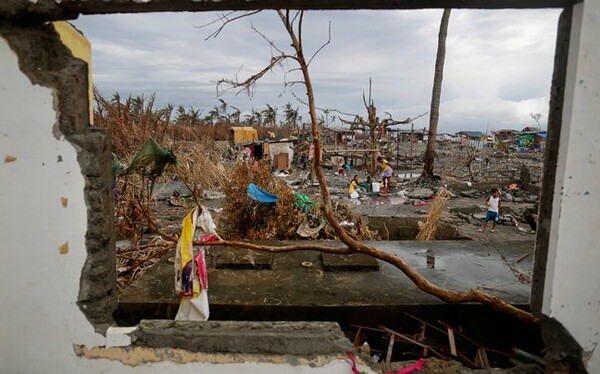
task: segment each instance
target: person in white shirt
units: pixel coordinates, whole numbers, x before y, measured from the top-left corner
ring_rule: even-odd
[[[485,222],[479,230],[478,228],[478,232],[484,232],[487,226],[489,221],[492,221],[492,227],[491,232],[493,233],[495,232],[496,224],[498,221],[499,212],[501,209],[501,203],[499,191],[496,187],[491,190],[491,196],[487,199],[486,203],[487,211],[486,213]]]

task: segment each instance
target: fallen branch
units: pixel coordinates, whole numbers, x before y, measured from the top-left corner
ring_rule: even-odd
[[[507,313],[527,322],[536,324],[540,322],[539,318],[532,314],[517,308],[495,296],[486,293],[478,289],[474,289],[464,292],[448,290],[432,283],[416,271],[403,259],[393,254],[384,252],[372,246],[359,241],[351,237],[341,225],[339,221],[335,216],[321,161],[323,148],[319,129],[313,88],[302,46],[301,39],[298,39],[295,28],[301,37],[303,11],[299,11],[300,16],[299,20],[295,26],[296,17],[290,19],[289,12],[277,11],[291,39],[291,45],[295,51],[295,56],[288,56],[284,55],[275,57],[267,67],[244,82],[240,83],[228,81],[235,86],[247,89],[276,64],[285,58],[291,58],[299,63],[306,88],[312,132],[314,137],[315,153],[313,160],[313,166],[318,180],[323,202],[322,211],[335,233],[348,248],[308,244],[284,246],[266,246],[249,243],[223,240],[212,242],[197,242],[193,244],[206,245],[230,245],[244,248],[277,253],[301,250],[315,250],[330,253],[342,254],[363,253],[394,265],[404,273],[419,289],[449,303],[457,303],[478,302]]]
[[[342,242],[346,244],[350,249],[360,253],[364,253],[394,265],[398,268],[420,289],[449,303],[480,302],[498,310],[506,312],[524,321],[536,324],[540,322],[539,318],[530,313],[517,308],[495,296],[488,294],[477,289],[472,289],[466,292],[460,292],[448,290],[433,284],[407,264],[405,260],[395,255],[384,252],[374,247],[353,239],[348,235],[334,215],[329,191],[325,178],[321,161],[322,145],[315,108],[315,101],[310,77],[303,53],[295,35],[291,24],[287,22],[283,13],[278,11],[280,17],[284,23],[292,41],[292,45],[297,53],[297,59],[300,65],[306,85],[312,129],[315,145],[315,155],[313,162],[322,196],[324,214],[327,219]]]
[[[351,254],[357,252],[347,247],[339,246],[332,246],[312,244],[303,244],[293,245],[277,246],[261,245],[253,243],[239,241],[225,240],[219,240],[217,241],[194,241],[193,245],[225,246],[231,246],[259,251],[275,253],[282,253],[303,250],[314,250],[326,253],[341,254]]]

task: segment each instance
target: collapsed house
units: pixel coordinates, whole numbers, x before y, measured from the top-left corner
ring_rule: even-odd
[[[0,294],[7,307],[0,318],[0,362],[8,372],[161,372],[181,369],[225,374],[234,371],[293,372],[327,371],[333,373],[348,373],[347,351],[353,349],[332,323],[233,323],[181,324],[170,321],[146,321],[133,328],[115,328],[112,313],[117,305],[111,189],[111,157],[108,133],[90,127],[90,47],[84,37],[60,23],[46,23],[76,16],[80,13],[139,12],[154,10],[220,10],[237,4],[209,2],[180,3],[171,5],[111,0],[78,2],[68,1],[32,2],[9,0],[0,4],[0,60],[0,108],[3,114],[2,143],[4,164],[0,169],[4,195],[12,197],[3,204],[0,225],[4,245]],[[559,25],[547,150],[552,161],[546,165],[536,255],[531,309],[546,316],[551,352],[575,354],[573,359],[592,371],[600,366],[599,284],[600,279],[596,232],[600,211],[592,208],[600,191],[598,151],[600,104],[593,88],[599,86],[599,47],[594,38],[600,33],[600,3],[531,2],[529,6],[566,6]],[[480,6],[512,7],[515,3],[500,0]],[[396,3],[381,0],[369,6],[396,7]],[[429,5],[457,7],[461,2]],[[357,5],[341,2],[339,8],[352,8]],[[32,236],[31,216],[35,217],[35,232]],[[359,370],[374,372],[363,364]]]

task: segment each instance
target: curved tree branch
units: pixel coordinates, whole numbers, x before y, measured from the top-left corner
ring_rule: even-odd
[[[296,56],[301,68],[306,85],[312,129],[315,145],[315,155],[313,159],[314,167],[321,192],[323,204],[323,212],[339,239],[350,248],[359,253],[364,253],[392,264],[401,270],[418,288],[443,300],[450,303],[467,302],[480,302],[498,310],[507,312],[525,321],[532,323],[539,323],[539,318],[508,303],[496,297],[481,291],[473,289],[466,292],[460,292],[448,290],[435,285],[408,265],[405,260],[395,255],[384,252],[372,246],[359,241],[349,236],[335,216],[332,205],[329,191],[325,178],[321,161],[322,145],[315,107],[315,99],[307,64],[304,58],[303,52],[298,43],[293,30],[287,26],[283,12],[278,12],[292,40],[292,45],[296,51]]]
[[[501,311],[506,312],[524,321],[532,323],[539,323],[539,318],[504,301],[497,297],[476,289],[463,292],[448,290],[432,283],[416,271],[401,257],[383,251],[355,239],[346,232],[335,215],[321,162],[322,144],[316,111],[314,92],[308,69],[308,64],[303,52],[301,44],[294,29],[294,22],[290,20],[289,11],[278,10],[277,12],[289,35],[296,54],[293,58],[298,62],[304,78],[315,148],[315,155],[313,159],[313,165],[319,184],[323,202],[322,209],[324,215],[339,238],[347,247],[337,247],[309,244],[282,246],[266,246],[245,242],[221,240],[213,242],[194,242],[194,244],[209,245],[227,245],[250,249],[272,252],[288,252],[298,250],[316,250],[324,252],[342,254],[363,253],[389,263],[401,270],[419,289],[449,303],[479,302]],[[254,82],[274,66],[273,60],[267,67],[244,83]],[[303,11],[299,11],[300,15],[296,32],[301,35],[303,16]],[[370,94],[368,104],[363,93],[363,101],[368,110],[372,104]]]
[[[222,22],[221,26],[216,29],[215,31],[205,38],[205,40],[212,38],[216,38],[223,30],[228,24],[239,19],[251,16],[262,11],[260,9],[255,11],[249,11],[242,14],[233,18],[229,18],[230,15],[235,13],[235,11],[230,12],[222,14],[216,19],[206,24],[199,26],[193,26],[196,28],[203,28],[214,24],[220,21]]]

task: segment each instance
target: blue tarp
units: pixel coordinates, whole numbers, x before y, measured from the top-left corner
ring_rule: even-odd
[[[265,191],[251,182],[248,186],[246,191],[249,197],[256,201],[263,203],[274,203],[278,201],[278,197],[272,194]]]

